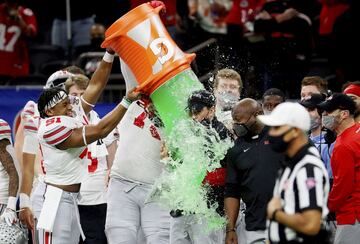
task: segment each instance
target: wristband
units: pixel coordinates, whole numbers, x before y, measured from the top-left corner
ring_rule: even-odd
[[[7,208],[11,209],[15,211],[16,211],[16,206],[17,198],[12,196],[11,195],[8,199]]]
[[[83,126],[82,130],[82,134],[84,145],[87,146],[88,145],[86,139],[86,135],[85,134],[86,132],[85,127],[87,126]]]
[[[125,96],[120,103],[124,108],[128,109],[131,103],[132,103],[129,99],[128,100]]]
[[[272,221],[277,221],[275,220],[276,214],[278,211],[282,211],[282,209],[278,209],[274,210],[274,211],[271,218]]]
[[[88,105],[89,106],[93,108],[96,106],[92,104],[91,104],[84,99],[83,96],[80,96],[81,101]]]
[[[25,208],[30,208],[30,199],[28,195],[24,193],[20,193],[20,209]]]
[[[108,63],[112,63],[114,59],[114,54],[111,54],[106,51],[103,57],[103,61],[107,62]]]

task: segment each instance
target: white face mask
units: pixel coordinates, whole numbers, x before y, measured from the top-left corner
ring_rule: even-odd
[[[218,101],[218,105],[220,106],[221,110],[225,111],[230,110],[234,107],[239,100],[239,97],[231,93],[227,92],[220,92],[222,93],[218,93],[217,97]]]
[[[336,117],[331,115],[323,115],[322,118],[322,125],[326,128],[332,131],[334,131],[334,130],[337,125]]]
[[[310,129],[311,131],[318,128],[321,124],[320,118],[318,117],[310,117],[311,121],[310,119],[311,126],[310,124]]]

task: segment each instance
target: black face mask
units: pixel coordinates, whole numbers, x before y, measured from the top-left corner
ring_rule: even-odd
[[[253,131],[252,133],[251,129],[256,123],[256,121],[253,122],[249,127],[246,125],[253,115],[251,115],[247,120],[245,123],[233,123],[233,130],[236,136],[239,137],[248,137],[253,135]]]
[[[236,136],[238,137],[242,137],[246,136],[249,132],[249,130],[245,124],[241,123],[234,123],[233,126],[233,130]]]
[[[283,138],[289,131],[293,129],[294,128],[290,128],[290,129],[286,131],[282,134],[278,136],[268,136],[270,147],[271,147],[273,151],[280,153],[284,153],[287,149],[290,143],[290,140],[289,142],[285,142]]]
[[[104,38],[102,37],[94,37],[96,38],[92,38],[91,41],[91,47],[94,48],[101,48],[100,46],[104,40]]]

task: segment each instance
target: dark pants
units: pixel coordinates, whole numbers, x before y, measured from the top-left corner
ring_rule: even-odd
[[[92,206],[79,205],[80,220],[82,228],[87,239],[84,241],[81,240],[80,243],[89,244],[107,244],[106,236],[104,231],[105,229],[106,214],[107,208],[107,204],[102,204],[98,205],[90,205]]]

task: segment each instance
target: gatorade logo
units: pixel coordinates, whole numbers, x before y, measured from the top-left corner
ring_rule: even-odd
[[[173,45],[170,38],[160,20],[159,16],[152,16],[145,20],[127,32],[127,36],[134,40],[138,44],[144,48],[144,52],[147,54],[148,60],[151,63],[153,76],[163,70],[163,66],[169,61],[174,61],[183,58],[184,56],[183,52],[177,47]]]
[[[167,61],[171,59],[171,58],[174,54],[175,51],[169,40],[165,38],[160,37],[152,41],[150,45],[150,48],[154,54],[154,55],[158,56],[158,59],[161,64],[163,64]]]

